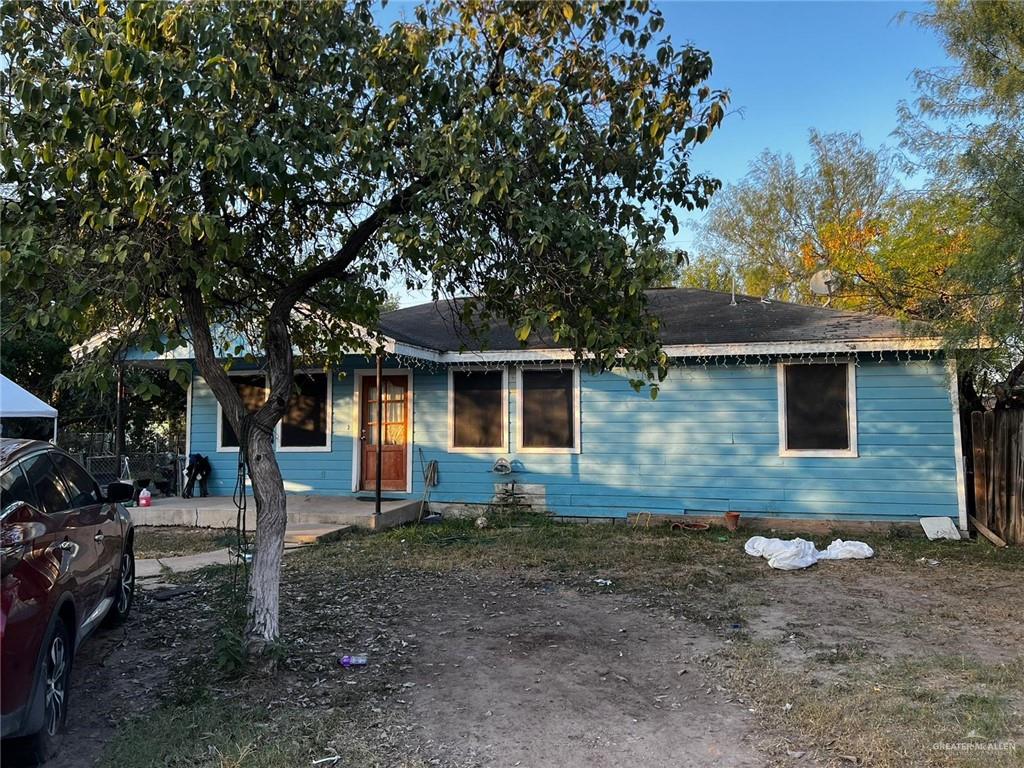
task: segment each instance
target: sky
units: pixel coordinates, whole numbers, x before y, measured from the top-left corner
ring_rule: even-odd
[[[915,68],[927,69],[950,64],[934,32],[896,18],[901,11],[915,12],[925,9],[926,5],[904,2],[691,2],[655,2],[665,15],[665,30],[676,44],[688,43],[710,52],[715,66],[709,85],[731,91],[731,107],[720,129],[693,153],[692,168],[715,176],[727,184],[742,179],[752,161],[765,149],[793,155],[799,165],[808,158],[807,142],[810,129],[860,132],[869,147],[897,144],[891,134],[896,127],[899,101],[912,101],[915,95],[912,74]],[[692,246],[694,213],[670,244],[684,248]],[[415,6],[396,1],[388,6],[383,15],[393,18]],[[400,295],[403,306],[425,300],[424,295]]]

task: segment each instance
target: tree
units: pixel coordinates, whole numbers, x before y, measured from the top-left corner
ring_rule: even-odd
[[[680,285],[684,287],[698,288],[714,291],[732,291],[734,287],[734,276],[732,263],[726,258],[713,253],[697,254],[686,264],[681,271]]]
[[[504,4],[472,0],[417,7],[410,20],[379,29],[370,2],[215,3],[83,3],[78,7],[12,2],[3,7],[3,50],[10,63],[1,82],[9,101],[0,160],[11,194],[5,201],[4,265],[10,280],[37,297],[20,309],[18,323],[115,332],[109,350],[128,341],[156,351],[191,344],[196,364],[240,438],[256,496],[257,547],[250,575],[247,638],[249,652],[264,652],[278,637],[279,578],[287,502],[271,436],[290,396],[296,347],[306,363],[331,362],[352,348],[374,349],[363,330],[373,328],[392,275],[446,295],[469,293],[466,322],[512,321],[520,339],[541,328],[596,366],[622,365],[654,381],[667,364],[641,290],[662,274],[656,247],[681,210],[703,208],[719,182],[689,171],[689,154],[722,120],[727,94],[707,87],[711,56],[660,36],[664,19],[645,2]],[[259,411],[249,416],[225,373],[225,361],[257,349],[269,375],[269,398]]]
[[[919,96],[913,105],[902,105],[899,136],[921,170],[930,172],[929,194],[959,196],[973,208],[975,227],[964,254],[951,272],[951,277],[968,288],[970,309],[946,327],[954,345],[965,346],[983,334],[996,343],[973,360],[1001,382],[994,390],[1003,399],[1024,378],[1024,5],[1013,2],[969,2],[962,0],[938,0],[929,11],[913,15],[914,21],[938,34],[955,66],[914,72]]]
[[[686,278],[690,283],[711,280],[720,286],[731,269],[735,271],[739,290],[782,300],[810,302],[816,300],[809,287],[810,276],[819,269],[837,268],[854,254],[869,253],[892,215],[891,208],[897,195],[897,161],[889,152],[869,150],[857,134],[810,132],[811,161],[799,170],[792,156],[764,151],[752,164],[748,175],[719,194],[698,231],[698,268]],[[854,289],[852,275],[845,288]]]
[[[929,322],[955,351],[965,368],[1005,371],[1021,343],[1019,263],[1010,255],[1020,235],[1007,235],[1006,226],[1013,217],[1008,204],[998,216],[996,201],[957,185],[933,183],[922,193],[906,191],[899,180],[900,159],[885,149],[871,151],[856,134],[811,134],[812,160],[799,170],[792,158],[765,151],[745,178],[718,195],[698,233],[700,253],[683,277],[686,284],[723,290],[730,273],[735,273],[738,291],[808,304],[823,301],[834,307],[892,315],[905,320]],[[810,291],[811,277],[820,270],[830,270],[833,282],[826,300]],[[981,343],[986,337],[996,344]]]

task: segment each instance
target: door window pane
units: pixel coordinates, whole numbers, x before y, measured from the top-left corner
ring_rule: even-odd
[[[574,379],[573,370],[524,370],[521,377],[522,387],[522,443],[525,448],[556,448],[571,449],[575,447]]]
[[[263,406],[267,400],[268,390],[265,376],[261,374],[247,374],[245,375],[233,375],[229,377],[240,397],[247,412],[253,413]],[[221,412],[221,447],[235,448],[239,445],[237,437],[225,413]]]
[[[64,454],[51,452],[50,456],[58,468],[71,496],[70,503],[72,508],[84,507],[101,502],[101,497],[96,483],[86,470]]]
[[[28,480],[43,511],[51,514],[64,511],[69,509],[69,499],[62,481],[58,478],[56,466],[44,452],[23,460],[22,465]]]
[[[281,447],[328,447],[328,428],[329,398],[328,375],[324,373],[300,373],[295,376],[292,394],[284,417],[281,423]]]
[[[845,450],[850,448],[848,402],[848,364],[806,364],[785,366],[786,447],[790,450]]]
[[[501,448],[504,444],[504,422],[502,410],[504,377],[502,371],[454,371],[452,375],[452,396],[453,448]]]

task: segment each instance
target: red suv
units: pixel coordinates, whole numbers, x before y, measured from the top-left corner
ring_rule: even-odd
[[[111,482],[104,493],[90,474],[67,454],[45,442],[0,438],[0,536],[2,571],[0,615],[0,688],[2,692],[2,733],[5,758],[12,754],[32,762],[41,762],[54,755],[67,715],[69,679],[75,652],[83,640],[102,622],[117,623],[127,619],[134,596],[133,528],[131,518],[121,503],[132,497],[132,485]]]

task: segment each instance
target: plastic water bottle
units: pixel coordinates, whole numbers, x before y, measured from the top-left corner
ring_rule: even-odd
[[[368,658],[367,655],[359,654],[361,655],[344,655],[339,660],[339,664],[345,668],[361,666],[366,666],[368,662]]]
[[[144,488],[140,491],[138,499],[140,507],[151,507],[151,499],[152,495],[148,488]]]

